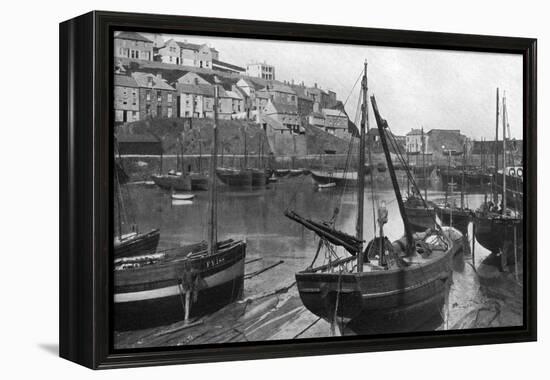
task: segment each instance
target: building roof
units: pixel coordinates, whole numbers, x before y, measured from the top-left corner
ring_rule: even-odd
[[[280,122],[274,118],[270,116],[263,114],[261,116],[263,122],[264,122],[271,126],[272,129],[277,130],[288,130],[288,128],[286,127]]]
[[[346,113],[340,110],[334,109],[323,108],[322,111],[322,113],[326,116],[347,118],[347,117]]]
[[[298,114],[297,106],[292,104],[288,104],[282,103],[276,101],[270,100],[270,102],[273,106],[277,113],[282,114]]]
[[[140,88],[150,88],[175,91],[173,87],[169,85],[162,79],[152,74],[148,73],[138,72],[134,72],[132,75],[135,80]],[[152,86],[149,85],[149,78],[153,78]]]
[[[130,76],[125,75],[115,74],[114,77],[114,85],[117,86],[128,87],[132,87],[136,88],[139,87],[138,84],[134,78]]]
[[[176,90],[180,93],[200,95],[210,97],[214,97],[214,86],[210,85],[202,84],[194,85],[196,84],[189,84],[178,83],[176,86]]]
[[[263,90],[270,92],[278,92],[296,95],[296,92],[288,86],[286,85],[275,82],[271,82],[273,83],[268,84]]]
[[[116,39],[121,39],[139,41],[151,43],[153,43],[153,42],[142,35],[138,33],[134,32],[121,32],[114,37]]]
[[[195,44],[186,42],[176,41],[176,42],[181,49],[191,50],[196,51],[200,50],[200,48],[205,44]]]
[[[242,100],[243,99],[242,96],[234,91],[230,91],[224,90],[226,91],[221,91],[220,94],[221,97],[225,97],[229,98]]]
[[[212,59],[212,64],[217,66],[226,67],[233,70],[241,72],[245,72],[246,70],[243,68],[232,64],[214,59]]]

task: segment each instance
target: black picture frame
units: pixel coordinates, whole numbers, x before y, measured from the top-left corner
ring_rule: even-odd
[[[536,156],[537,152],[537,39],[393,30],[229,19],[93,11],[60,24],[60,279],[60,356],[93,369],[254,359],[437,347],[535,341],[537,336],[536,252],[537,194]],[[365,337],[359,336],[232,344],[220,344],[208,346],[115,352],[112,348],[110,325],[111,273],[110,259],[112,238],[112,128],[113,49],[112,40],[114,30],[150,31],[181,34],[363,45],[522,54],[523,58],[523,102],[524,162],[526,172],[524,209],[529,210],[524,220],[525,252],[524,323],[521,327],[418,333]]]

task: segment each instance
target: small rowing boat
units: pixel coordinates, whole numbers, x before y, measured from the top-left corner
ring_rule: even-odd
[[[320,189],[331,188],[336,187],[336,183],[334,182],[331,182],[327,183],[318,183],[317,186]]]
[[[174,200],[190,200],[194,199],[195,195],[196,194],[188,193],[174,193],[170,196]]]

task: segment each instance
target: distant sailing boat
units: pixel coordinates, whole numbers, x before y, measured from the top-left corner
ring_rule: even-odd
[[[246,129],[246,127],[243,128],[244,152],[243,156],[244,160],[241,169],[229,168],[223,168],[217,169],[216,173],[219,179],[225,184],[231,187],[240,188],[263,187],[268,183],[268,178],[269,176],[266,170],[258,168],[254,169],[249,168],[248,161],[248,152],[247,145],[248,139]]]
[[[387,122],[379,115],[374,95],[371,99],[392,183],[405,229],[405,236],[392,244],[383,234],[383,226],[387,221],[387,212],[383,206],[377,211],[380,236],[372,239],[365,249],[363,232],[365,151],[365,124],[368,129],[367,85],[367,63],[365,62],[362,86],[363,111],[360,132],[357,221],[355,237],[334,228],[334,222],[318,222],[304,218],[293,211],[286,210],[286,216],[316,233],[321,238],[314,261],[311,266],[296,274],[297,285],[302,302],[309,311],[331,323],[333,330],[337,325],[342,330],[350,329],[357,333],[383,333],[421,329],[432,319],[441,320],[440,312],[451,283],[451,258],[462,246],[460,233],[450,227],[413,234],[409,223],[386,139]],[[322,249],[326,254],[324,264],[313,267]],[[337,247],[343,247],[349,256],[340,258],[336,253]]]
[[[128,232],[123,232],[123,219],[128,220],[127,211],[125,207],[119,175],[119,171],[115,169],[115,182],[116,212],[117,231],[114,240],[114,255],[115,259],[127,257],[146,255],[152,254],[156,251],[159,241],[160,233],[159,229],[153,229],[146,233],[142,233],[137,230],[135,224],[132,226],[132,230]],[[115,141],[115,155],[119,156],[116,142]],[[117,162],[117,167],[121,167],[120,162]]]
[[[244,270],[246,250],[246,242],[242,240],[217,241],[217,183],[216,176],[218,135],[217,118],[218,89],[216,85],[214,103],[214,135],[209,177],[208,241],[184,246],[147,256],[115,261],[114,312],[114,329],[118,331],[138,329],[172,323],[181,320],[189,321],[190,317],[212,312],[240,298],[244,285]]]
[[[162,174],[162,161],[163,159],[161,155],[161,172],[157,175],[152,175],[152,179],[155,184],[161,188],[165,190],[178,191],[188,191],[192,190],[192,185],[190,176],[185,171],[183,165],[183,155],[181,149],[181,143],[178,138],[179,145],[176,154],[176,170],[171,170],[166,174]]]
[[[470,221],[473,220],[474,212],[465,206],[465,201],[464,196],[466,184],[465,177],[466,151],[466,144],[464,144],[463,153],[463,165],[461,177],[460,194],[460,206],[454,205],[454,199],[449,201],[448,196],[452,190],[452,186],[449,186],[446,192],[445,201],[443,205],[436,205],[436,212],[443,225],[455,227],[464,235],[468,235],[468,229]]]
[[[504,169],[501,175],[498,170],[498,151],[495,145],[495,171],[493,177],[493,200],[485,202],[476,212],[475,219],[475,236],[478,242],[484,247],[493,253],[498,253],[504,250],[505,247],[510,244],[512,240],[516,240],[516,244],[520,244],[523,239],[523,228],[516,228],[522,222],[522,216],[519,212],[512,210],[507,207],[507,190],[506,181],[507,177]],[[504,95],[502,102],[503,150],[503,168],[506,168],[506,99]],[[497,89],[496,102],[496,142],[498,143],[499,110],[500,104],[498,87]],[[500,206],[499,203],[499,193],[496,184],[499,176],[502,176],[503,185],[501,189]]]

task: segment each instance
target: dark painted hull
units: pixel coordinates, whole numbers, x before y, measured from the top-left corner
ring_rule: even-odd
[[[475,218],[475,237],[479,244],[491,252],[496,253],[504,249],[507,244],[513,243],[514,233],[514,225],[516,225],[517,242],[520,246],[523,241],[523,227],[522,223],[513,223],[512,220],[508,223],[495,214],[484,215],[478,214]]]
[[[269,175],[267,171],[263,170],[252,170],[252,186],[255,187],[259,187],[266,186],[268,182]]]
[[[159,242],[160,232],[157,228],[145,234],[139,234],[132,238],[119,242],[115,241],[114,250],[114,258],[131,257],[149,255],[155,253]]]
[[[228,186],[232,187],[241,188],[245,188],[252,187],[252,170],[235,170],[217,169],[216,173],[221,182]]]
[[[218,252],[213,256],[203,249],[204,245],[193,245],[199,251],[188,258],[188,251],[165,260],[137,268],[115,270],[114,325],[116,331],[134,330],[173,323],[184,319],[184,297],[183,284],[189,285],[194,296],[191,297],[190,317],[197,317],[217,310],[241,297],[244,284],[244,263],[246,252],[246,244],[242,241],[229,241],[219,245]],[[190,265],[196,277],[189,277],[190,269],[185,265]]]
[[[429,228],[435,228],[435,209],[430,207],[431,208],[417,207],[409,207],[405,206],[405,211],[409,221],[409,224],[414,232],[422,232]]]
[[[204,191],[208,190],[209,186],[209,181],[208,176],[203,174],[197,173],[192,173],[188,176],[190,176],[191,184],[191,190],[196,191]]]
[[[346,329],[350,329],[358,334],[370,334],[403,331],[412,331],[423,326],[428,322],[438,316],[452,281],[452,272],[451,265],[453,256],[463,246],[458,241],[449,249],[430,261],[422,265],[416,265],[405,268],[356,273],[314,273],[306,271],[296,274],[297,284],[301,299],[305,307],[314,314],[330,322],[336,317],[336,322]]]
[[[275,169],[274,172],[275,176],[278,177],[283,177],[287,176],[290,172],[290,170],[288,169]]]
[[[454,227],[464,234],[467,234],[468,228],[470,222],[473,218],[473,213],[468,210],[455,209],[451,209],[447,207],[437,207],[436,210],[437,215],[440,219],[444,226],[450,226]]]
[[[181,176],[171,175],[153,175],[152,178],[156,185],[165,190],[186,191],[191,191],[192,187],[191,182],[191,178],[185,175]]]

